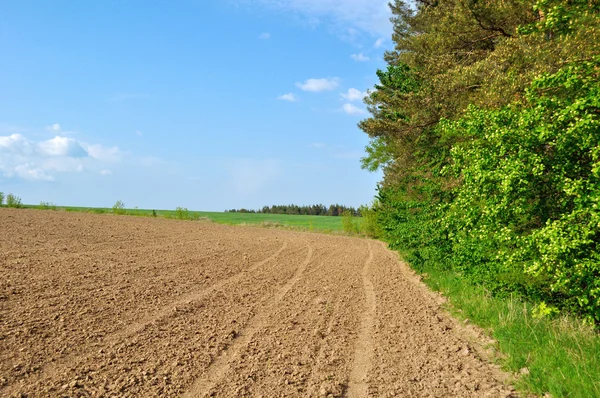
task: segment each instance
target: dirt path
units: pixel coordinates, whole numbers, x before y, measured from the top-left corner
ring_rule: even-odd
[[[481,361],[464,331],[440,309],[439,299],[424,288],[401,262],[379,242],[352,238],[244,227],[229,227],[210,223],[44,211],[0,209],[0,397],[77,397],[388,397],[511,396],[513,389],[499,381],[504,376],[493,366]]]

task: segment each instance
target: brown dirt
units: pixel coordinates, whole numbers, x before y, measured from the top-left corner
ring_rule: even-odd
[[[515,394],[498,369],[479,358],[472,339],[440,309],[440,299],[423,287],[405,265],[380,242],[354,238],[246,227],[230,227],[211,223],[45,211],[0,209],[0,396],[57,397],[173,397],[389,397],[393,396],[416,397],[507,397]]]

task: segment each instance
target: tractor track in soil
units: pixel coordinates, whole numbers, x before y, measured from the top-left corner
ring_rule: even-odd
[[[13,397],[347,397],[505,397],[516,396],[505,375],[478,355],[478,343],[442,310],[439,297],[427,290],[404,264],[380,242],[355,238],[260,228],[224,226],[211,223],[21,209],[0,209],[0,271],[4,277],[0,279],[0,396]]]

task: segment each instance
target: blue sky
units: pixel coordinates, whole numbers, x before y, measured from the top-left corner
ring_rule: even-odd
[[[15,193],[27,203],[51,202],[61,205],[110,206],[120,199],[129,207],[170,209],[181,206],[196,210],[220,211],[231,208],[255,208],[273,204],[337,203],[356,206],[372,201],[380,175],[361,170],[359,161],[369,138],[355,124],[367,115],[361,96],[376,83],[376,69],[385,67],[382,55],[390,45],[391,27],[386,0],[286,0],[66,1],[12,0],[0,2],[0,191]]]

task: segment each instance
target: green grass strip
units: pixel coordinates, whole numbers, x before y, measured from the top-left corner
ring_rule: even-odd
[[[207,219],[221,224],[234,225],[251,225],[297,229],[309,231],[330,232],[343,232],[342,217],[328,216],[295,215],[250,213],[211,212],[184,210],[185,211],[169,210],[135,209],[119,209],[118,214],[124,215],[150,217],[154,216],[163,218],[193,220]],[[101,214],[115,213],[114,208],[101,208],[66,206],[44,205],[25,205],[21,207],[44,210],[52,210]],[[361,219],[357,216],[352,221],[360,225]]]
[[[547,317],[535,319],[532,315],[533,306],[514,297],[493,297],[481,287],[470,284],[454,272],[425,268],[423,274],[425,283],[433,289],[442,292],[449,300],[448,310],[459,319],[468,320],[481,327],[497,341],[497,348],[500,352],[499,361],[504,369],[518,376],[515,382],[515,387],[524,392],[542,395],[550,393],[553,398],[563,397],[578,398],[600,397],[600,337],[593,327],[576,318],[564,315],[551,319]]]

